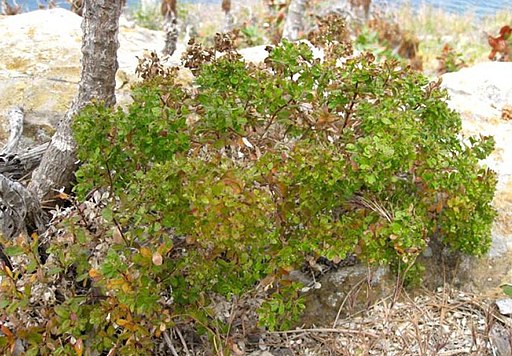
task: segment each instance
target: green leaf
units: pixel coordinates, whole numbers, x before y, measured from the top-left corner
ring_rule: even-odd
[[[3,252],[8,256],[13,257],[18,256],[24,254],[24,251],[22,247],[16,246],[11,246],[3,249]]]
[[[508,284],[504,284],[506,285],[501,285],[502,290],[507,296],[512,297],[512,285]]]
[[[102,210],[102,217],[108,222],[114,221],[113,220],[113,212],[111,208],[109,207],[108,207]]]
[[[0,299],[0,309],[3,309],[7,307],[10,303],[10,301],[6,299]]]

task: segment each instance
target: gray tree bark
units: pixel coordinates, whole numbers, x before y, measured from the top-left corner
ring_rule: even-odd
[[[0,153],[0,155],[5,156],[16,153],[17,147],[21,137],[23,130],[24,112],[22,108],[18,107],[14,107],[9,111],[7,115],[10,128],[10,135],[7,143]]]
[[[18,152],[18,145],[23,133],[24,113],[23,109],[19,107],[15,107],[8,111],[7,116],[10,128],[10,135],[6,144],[0,153],[0,174],[11,180],[18,180],[27,176],[40,164],[41,158],[48,146],[48,142],[25,151]]]
[[[164,24],[163,29],[165,33],[165,45],[163,50],[163,54],[170,56],[174,53],[177,47],[177,43],[179,32],[177,18],[177,0],[162,0],[161,7],[161,12],[164,17]]]
[[[19,169],[24,167],[16,154],[17,147],[23,132],[24,111],[19,107],[15,107],[8,111],[8,120],[10,128],[10,135],[7,143],[0,154],[0,230],[5,238],[12,238],[26,230],[27,226],[34,230],[40,231],[44,229],[44,215],[40,207],[39,202],[24,186],[16,181],[12,180],[12,176],[19,173]],[[0,255],[0,258],[11,267],[9,260],[5,255]],[[8,171],[11,168],[18,169],[13,172]]]
[[[292,0],[289,6],[287,15],[285,21],[282,38],[286,39],[290,41],[294,41],[298,40],[300,35],[304,30],[304,20],[306,13],[306,9],[310,0]]]
[[[41,164],[34,172],[28,188],[39,200],[47,199],[55,189],[60,189],[68,185],[77,167],[76,150],[76,145],[71,128],[74,116],[84,107],[93,101],[102,102],[108,106],[113,106],[115,102],[115,74],[118,68],[117,56],[119,19],[124,0],[85,0],[82,25],[83,34],[82,53],[82,71],[78,93],[66,115],[60,122],[48,148],[42,158]]]
[[[231,0],[223,0],[221,4],[222,11],[223,11],[225,16],[224,21],[223,30],[221,30],[225,33],[230,31],[233,30],[234,26],[234,18],[231,11]]]
[[[35,168],[39,166],[42,157],[49,145],[49,142],[31,148],[28,150],[19,152],[14,154],[4,154],[0,155],[0,173],[12,180],[19,180],[32,174]]]

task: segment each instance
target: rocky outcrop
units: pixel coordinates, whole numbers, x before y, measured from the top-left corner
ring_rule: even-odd
[[[494,136],[496,143],[495,152],[483,163],[496,172],[498,177],[497,191],[493,203],[497,210],[498,214],[493,227],[491,251],[484,259],[467,259],[462,263],[459,277],[462,283],[468,283],[479,289],[483,289],[495,287],[502,283],[512,282],[512,122],[507,119],[506,111],[512,104],[512,62],[485,62],[456,72],[443,75],[443,87],[447,89],[450,96],[449,103],[450,107],[459,112],[462,116],[463,132],[465,136],[489,135]]]
[[[48,140],[51,136],[55,125],[68,108],[77,91],[80,72],[81,40],[82,38],[81,17],[65,9],[56,8],[51,10],[42,10],[30,12],[15,16],[0,16],[0,48],[4,49],[0,53],[0,147],[7,138],[5,114],[14,105],[23,107],[26,115],[23,146],[28,146]],[[138,62],[136,56],[140,57],[147,51],[160,51],[164,46],[164,36],[162,32],[148,30],[136,26],[121,18],[119,35],[120,47],[118,54],[119,68],[117,97],[120,104],[126,103],[130,100],[129,87],[125,82],[135,80],[134,71]],[[172,60],[179,58],[179,52]]]
[[[456,72],[444,74],[442,77],[443,83],[443,87],[447,89],[450,96],[449,102],[451,107],[462,114],[466,128],[470,128],[475,119],[485,122],[501,117],[502,110],[504,106],[512,104],[512,62],[483,62]]]

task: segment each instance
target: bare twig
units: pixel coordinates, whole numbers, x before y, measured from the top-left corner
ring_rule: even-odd
[[[271,116],[263,130],[263,131],[259,138],[258,142],[261,142],[266,136],[269,130],[269,129],[274,122],[274,121],[277,117],[277,116],[282,110],[291,105],[294,100],[293,98],[289,98],[287,102],[278,107],[271,115]]]
[[[380,336],[368,331],[348,329],[344,328],[312,328],[310,329],[297,329],[293,330],[277,331],[269,332],[269,334],[283,334],[306,333],[331,333],[350,334],[370,336],[370,337],[377,338]]]
[[[182,344],[183,348],[184,351],[187,356],[191,355],[186,343],[186,342],[179,328],[174,328],[174,330],[177,334]]]
[[[172,343],[172,341],[169,336],[167,332],[168,331],[163,331],[163,333],[164,339],[171,352],[173,356],[179,356],[177,352]]]
[[[354,285],[351,289],[347,294],[341,304],[339,308],[332,327],[335,328],[341,314],[341,312],[346,302],[350,296],[356,289],[360,287],[360,285],[366,281],[366,277],[365,279],[363,279]]]
[[[6,155],[15,153],[20,139],[23,131],[24,113],[23,109],[20,107],[15,107],[8,111],[7,117],[9,124],[10,135],[7,143],[0,153],[0,155]]]
[[[463,348],[459,349],[453,350],[438,353],[439,356],[446,356],[461,355],[465,355],[470,354],[471,350],[471,348]]]
[[[23,152],[19,152],[13,155],[0,155],[0,173],[11,179],[20,180],[31,174],[34,169],[38,166],[44,153],[48,147],[49,143],[45,143]]]
[[[355,87],[354,93],[352,98],[351,99],[349,107],[345,112],[345,119],[342,127],[341,130],[342,131],[345,129],[348,124],[350,118],[353,112],[353,109],[357,98],[359,93],[358,92],[358,88],[359,82],[356,82]]]

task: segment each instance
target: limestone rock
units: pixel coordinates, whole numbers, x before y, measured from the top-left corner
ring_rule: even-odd
[[[267,45],[261,45],[257,46],[244,48],[239,51],[240,53],[244,58],[247,62],[256,63],[254,64],[262,63],[267,58],[269,53],[266,50]]]
[[[503,107],[508,104],[512,103],[512,62],[483,62],[471,67],[461,69],[460,71],[444,74],[442,77],[443,85],[448,91],[451,97],[450,102],[450,106],[454,109],[460,112],[463,116],[486,120],[500,118]]]
[[[305,294],[306,305],[307,307],[300,321],[308,327],[331,326],[334,322],[339,312],[341,312],[339,316],[343,318],[366,309],[375,302],[391,295],[396,285],[394,275],[388,268],[382,267],[368,267],[362,264],[358,264],[354,266],[347,266],[326,274],[320,278],[321,288],[312,290]]]
[[[500,299],[496,301],[496,304],[501,315],[511,315],[512,313],[512,299],[510,298],[506,298],[504,299]]]
[[[82,18],[67,10],[59,8],[48,10],[40,10],[13,16],[0,16],[0,48],[4,49],[0,53],[0,147],[7,139],[5,114],[13,105],[22,106],[26,111],[25,136],[29,136],[30,140],[21,143],[28,146],[48,140],[52,135],[55,125],[70,105],[77,91],[80,74],[81,41],[82,37],[81,23]],[[164,46],[164,32],[144,29],[122,20],[120,25],[118,59],[119,65],[118,86],[123,88],[117,91],[118,102],[122,105],[130,101],[129,85],[122,86],[123,82],[136,80],[134,72],[138,62],[137,56],[141,57],[146,51],[160,51]],[[178,53],[171,60],[178,60],[184,46],[180,46]]]
[[[493,203],[499,213],[493,226],[491,250],[486,258],[480,259],[470,259],[464,262],[462,266],[468,277],[468,281],[478,288],[495,287],[501,283],[512,281],[512,132],[512,122],[502,118],[502,111],[512,104],[512,62],[486,62],[452,73],[442,75],[443,87],[447,89],[450,96],[449,103],[450,107],[459,112],[462,118],[463,133],[465,137],[483,135],[490,135],[495,137],[496,147],[492,155],[482,163],[486,165],[497,173],[498,179],[497,191]]]

